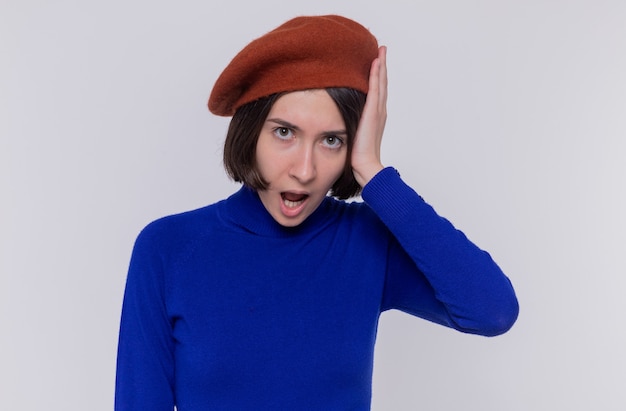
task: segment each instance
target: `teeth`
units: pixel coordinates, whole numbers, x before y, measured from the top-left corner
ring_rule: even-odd
[[[304,200],[296,201],[292,201],[285,199],[283,199],[284,204],[289,208],[294,208],[303,203]]]

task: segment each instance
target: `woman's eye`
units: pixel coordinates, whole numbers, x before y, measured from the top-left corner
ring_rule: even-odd
[[[292,137],[293,135],[292,130],[286,127],[278,127],[274,129],[274,133],[278,138],[283,139],[288,139]]]
[[[336,136],[332,135],[324,137],[324,145],[331,148],[337,148],[341,147],[343,143],[342,139]]]

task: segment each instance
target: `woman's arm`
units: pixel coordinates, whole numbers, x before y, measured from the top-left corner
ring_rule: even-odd
[[[393,168],[384,169],[380,159],[380,150],[386,119],[387,86],[386,47],[382,46],[371,67],[367,99],[357,132],[351,158],[354,175],[363,188],[363,198],[388,228],[394,237],[389,256],[389,264],[383,309],[396,308],[466,332],[487,335],[496,335],[504,332],[512,326],[518,316],[518,303],[510,282],[487,252],[481,250],[447,220],[441,217],[413,190],[404,183]]]
[[[518,315],[518,303],[511,283],[488,253],[480,249],[446,219],[440,216],[413,190],[403,182],[395,169],[386,168],[375,176],[363,190],[363,199],[385,224],[393,236],[390,252],[383,304],[383,309],[395,308],[468,333],[490,336],[504,333],[512,326]]]
[[[154,244],[155,225],[147,227],[139,236],[134,247],[128,274],[123,305],[119,339],[115,395],[115,411],[172,411],[174,407],[173,387],[174,383],[174,371],[173,340],[171,334],[171,326],[165,307],[165,283],[160,256]]]

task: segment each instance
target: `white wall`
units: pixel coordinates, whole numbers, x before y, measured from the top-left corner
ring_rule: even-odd
[[[373,410],[622,410],[626,408],[625,300],[626,254],[626,3],[622,1],[393,1],[241,2],[116,0],[112,1],[43,1],[1,0],[0,9],[0,397],[3,410],[110,410],[112,405],[117,328],[128,259],[136,233],[151,219],[213,202],[236,190],[221,170],[220,158],[226,120],[211,116],[205,106],[212,84],[225,64],[247,42],[297,14],[341,13],[364,23],[389,47],[390,94],[388,127],[384,143],[385,164],[395,165],[418,192],[481,246],[489,250],[514,282],[521,302],[521,317],[509,334],[492,339],[464,335],[397,313],[383,314],[376,356]]]

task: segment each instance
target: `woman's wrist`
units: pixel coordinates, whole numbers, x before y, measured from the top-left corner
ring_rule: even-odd
[[[368,165],[361,167],[360,166],[358,170],[353,168],[353,172],[356,180],[362,188],[377,174],[385,167],[380,163],[373,163]]]

